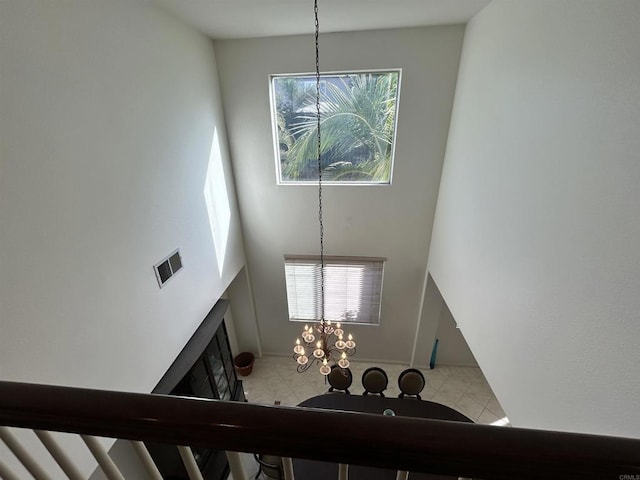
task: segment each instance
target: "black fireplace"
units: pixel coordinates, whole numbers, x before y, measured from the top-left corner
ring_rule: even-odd
[[[224,320],[224,316],[228,306],[228,300],[219,300],[212,309],[155,388],[152,393],[174,395],[232,401],[246,401],[241,381],[237,379]],[[147,447],[161,473],[165,479],[180,479],[189,480],[176,446],[148,442]],[[205,480],[221,480],[227,478],[229,471],[227,459],[224,451],[192,447],[193,453]]]

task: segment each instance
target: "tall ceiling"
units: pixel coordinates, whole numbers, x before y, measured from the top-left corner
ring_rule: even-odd
[[[313,11],[313,0],[155,0],[168,10],[205,34],[215,39],[263,37],[312,33],[314,28]],[[488,4],[491,0],[319,0],[319,10],[320,28],[322,32],[332,32],[395,28],[464,23]]]

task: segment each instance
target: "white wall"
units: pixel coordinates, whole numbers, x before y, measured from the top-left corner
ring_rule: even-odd
[[[0,1],[0,60],[1,64],[0,129],[0,379],[144,392],[151,390],[244,263],[218,87],[214,53],[211,41],[167,15],[149,2],[118,0],[103,2]],[[229,202],[227,247],[222,265],[218,265],[204,194],[209,160],[222,159]],[[179,246],[185,268],[160,290],[151,266]],[[211,150],[215,132],[220,142],[220,152]],[[218,190],[226,185],[219,176],[211,181]]]
[[[324,190],[325,252],[330,255],[357,255],[386,257],[381,327],[356,326],[351,329],[358,342],[358,358],[409,363],[419,312],[433,217],[447,134],[463,32],[463,26],[442,27],[320,35],[320,63],[323,71],[403,68],[393,186],[326,186]],[[289,355],[303,325],[288,322],[283,260],[284,253],[315,254],[319,251],[317,217],[317,188],[312,186],[277,186],[268,94],[268,74],[310,72],[314,70],[314,43],[311,35],[249,40],[217,41],[215,45],[238,194],[257,321],[264,352]]]
[[[445,303],[431,275],[426,275],[423,295],[422,306],[420,313],[420,320],[417,325],[414,341],[414,346],[411,361],[411,366],[419,368],[429,368],[430,364],[441,314],[446,307]]]
[[[640,3],[633,1],[534,0],[528,1],[495,0],[468,24],[465,39],[428,267],[492,387],[514,425],[520,426],[640,437],[638,366],[640,362],[640,295],[640,217],[637,210],[640,203],[640,56]]]
[[[236,354],[243,351],[248,351],[253,352],[257,355],[262,355],[260,339],[258,335],[257,324],[250,286],[250,277],[245,266],[238,274],[229,287],[227,293],[230,301],[229,310],[233,314],[234,332],[236,339],[236,346],[232,345],[232,351]]]
[[[445,304],[441,311],[436,336],[439,341],[436,361],[436,365],[445,365],[464,366],[479,367],[461,331],[449,309]]]
[[[421,318],[416,331],[414,351],[411,361],[413,367],[430,369],[436,339],[439,339],[435,365],[478,366],[476,361],[457,324],[443,298],[432,276],[428,275],[425,284],[423,306],[420,317]]]

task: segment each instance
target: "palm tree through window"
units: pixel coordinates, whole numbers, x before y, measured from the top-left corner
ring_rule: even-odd
[[[320,104],[322,141],[321,146],[323,181],[339,183],[390,183],[392,171],[400,77],[400,70],[378,72],[325,74],[321,76]],[[317,121],[315,77],[311,75],[278,75],[271,78],[272,108],[279,183],[315,182],[317,178]]]

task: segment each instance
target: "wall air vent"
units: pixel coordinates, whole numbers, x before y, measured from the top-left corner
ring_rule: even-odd
[[[182,260],[178,249],[173,252],[170,255],[154,266],[154,271],[160,288],[179,271],[182,269]]]

